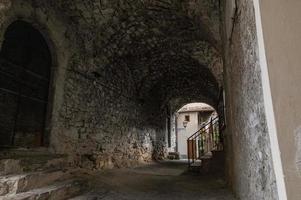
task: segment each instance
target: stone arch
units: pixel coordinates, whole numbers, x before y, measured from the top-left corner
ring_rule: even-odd
[[[2,76],[1,90],[3,98],[1,102],[1,107],[7,111],[7,118],[1,118],[2,134],[2,144],[9,145],[27,147],[44,146],[48,137],[45,130],[48,113],[49,86],[51,78],[52,55],[46,41],[40,31],[27,22],[22,20],[16,20],[9,25],[5,31],[4,38],[1,49],[1,78]]]
[[[23,22],[28,24],[34,29],[38,31],[45,41],[47,45],[51,55],[51,59],[52,65],[56,66],[58,61],[56,50],[56,48],[54,42],[50,36],[50,33],[47,27],[48,26],[43,25],[40,23],[39,23],[37,19],[34,19],[29,17],[23,16],[25,17],[17,16],[7,16],[7,20],[2,24],[2,30],[6,30],[2,32],[0,32],[0,46],[2,46],[5,39],[5,34],[9,27],[13,24],[17,22]]]
[[[181,158],[187,158],[187,138],[189,137],[198,130],[199,130],[202,125],[213,119],[218,116],[216,108],[212,104],[210,105],[207,100],[203,97],[203,102],[201,98],[197,99],[179,99],[173,101],[173,110],[170,110],[170,113],[166,120],[167,124],[166,138],[167,144],[169,151],[174,151],[178,153]]]
[[[71,41],[74,39],[74,33],[67,24],[66,19],[51,12],[51,9],[38,9],[29,2],[24,2],[19,1],[11,3],[6,9],[5,15],[0,22],[0,26],[3,31],[13,22],[17,20],[22,20],[28,22],[42,34],[47,43],[52,55],[52,66],[49,101],[52,103],[49,105],[48,110],[46,130],[50,136],[46,142],[50,145],[51,149],[56,149],[57,140],[60,138],[61,129],[59,120],[57,120],[60,113],[63,108],[64,96],[64,89],[67,73],[67,67],[76,49],[75,47],[77,43]],[[2,45],[4,34],[4,32],[0,31],[0,45]]]
[[[200,95],[199,97],[195,98],[183,98],[183,97],[175,99],[172,99],[169,104],[170,105],[170,109],[171,113],[177,112],[179,110],[184,106],[191,103],[204,103],[210,106],[216,110],[217,110],[217,106],[216,103],[205,97]]]

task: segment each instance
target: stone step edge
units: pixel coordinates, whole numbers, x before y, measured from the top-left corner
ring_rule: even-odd
[[[72,187],[76,187],[78,185],[79,187],[80,183],[79,185],[80,180],[76,179],[70,179],[70,180],[53,184],[48,186],[35,189],[26,192],[0,197],[1,200],[25,200],[33,196],[36,198],[33,199],[39,199],[37,197],[41,196],[42,195],[47,194],[51,195],[52,192],[58,191],[61,189]],[[73,195],[78,195],[76,194],[75,194]]]
[[[40,179],[44,180],[38,184],[37,187],[42,187],[53,182],[60,180],[65,180],[71,177],[71,175],[69,171],[59,170],[48,170],[46,171],[41,171],[25,173],[20,174],[8,175],[0,176],[0,186],[2,186],[2,192],[0,189],[0,198],[5,195],[22,193],[35,188],[32,184],[34,180]]]
[[[99,198],[99,195],[91,193],[92,192],[90,192],[77,196],[67,199],[69,200],[94,200]]]
[[[45,162],[37,162],[31,165],[37,167],[32,170],[31,169],[27,169],[24,165],[23,161],[27,162],[29,159],[29,161],[33,158],[24,157],[26,158],[18,159],[0,159],[0,176],[4,176],[12,174],[22,173],[26,173],[36,171],[43,171],[51,169],[61,169],[68,168],[69,166],[68,160],[64,157],[54,157],[44,161]]]
[[[48,169],[50,170],[39,171],[19,173],[14,174],[0,175],[0,182],[3,179],[10,179],[14,180],[26,177],[27,176],[34,175],[38,175],[46,173],[46,174],[53,173],[61,171],[63,172],[67,172],[69,170],[62,169],[64,170],[60,169]]]

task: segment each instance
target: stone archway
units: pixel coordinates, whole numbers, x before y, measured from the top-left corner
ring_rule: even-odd
[[[178,107],[176,111],[171,114],[170,121],[170,129],[172,142],[171,148],[168,150],[172,152],[174,151],[178,153],[181,158],[187,158],[187,140],[189,137],[200,129],[202,125],[207,123],[211,120],[218,116],[218,114],[214,107],[208,104],[199,102],[192,103],[185,103],[185,105]],[[178,104],[181,105],[183,104]]]
[[[0,87],[1,98],[0,103],[1,109],[5,111],[0,118],[0,124],[1,128],[0,133],[1,140],[0,145],[11,146],[32,147],[43,146],[45,137],[45,125],[48,102],[50,77],[51,77],[52,56],[47,43],[42,34],[30,24],[21,20],[17,20],[9,25],[5,33],[0,56],[0,74],[1,78]]]

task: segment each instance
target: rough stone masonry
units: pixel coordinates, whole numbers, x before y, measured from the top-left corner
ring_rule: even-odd
[[[219,11],[226,11],[224,4],[230,1],[207,0],[89,0],[3,0],[0,3],[0,46],[5,39],[5,33],[10,24],[17,20],[25,21],[41,32],[48,44],[52,57],[52,71],[46,129],[50,148],[56,153],[68,154],[75,165],[95,169],[130,166],[143,162],[164,157],[166,143],[165,139],[167,110],[175,110],[185,103],[198,102],[208,103],[216,108],[219,100],[220,89],[223,85],[226,92],[227,142],[228,180],[233,187],[237,195],[243,199],[275,199],[275,181],[267,133],[257,52],[256,34],[252,1],[246,0],[236,0],[235,18],[227,18]],[[224,34],[224,29],[229,30],[228,21],[235,19],[229,37]],[[0,98],[0,106],[5,105]]]
[[[225,78],[227,121],[226,140],[227,150],[228,180],[231,184],[233,189],[239,198],[244,199],[278,199],[274,171],[272,162],[270,144],[267,127],[266,116],[264,111],[263,98],[263,94],[260,75],[260,69],[258,53],[258,49],[253,2],[248,0],[233,1],[232,6],[225,4],[224,23],[225,29],[230,31],[224,33],[225,58]],[[231,27],[226,26],[232,23]]]
[[[201,101],[215,105],[218,98],[219,88],[222,82],[221,40],[219,30],[219,1],[162,1],[152,0],[138,1],[134,0],[130,1],[115,0],[111,1],[97,1],[93,0],[85,1],[40,1],[30,0],[20,1],[6,0],[0,2],[0,42],[4,40],[5,31],[14,20],[22,20],[31,24],[43,34],[51,51],[53,60],[48,113],[50,113],[46,125],[46,129],[50,146],[54,152],[68,154],[72,157],[74,164],[90,168],[105,168],[129,166],[135,165],[141,162],[149,161],[153,158],[160,159],[165,155],[165,114],[172,101],[184,102]]]

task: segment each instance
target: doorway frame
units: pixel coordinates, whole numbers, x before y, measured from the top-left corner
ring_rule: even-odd
[[[47,45],[51,58],[51,62],[49,78],[48,93],[48,101],[45,110],[45,114],[44,127],[43,132],[41,136],[41,144],[33,148],[44,147],[50,147],[50,139],[52,131],[53,124],[54,118],[54,109],[56,89],[55,81],[58,75],[57,69],[59,65],[58,64],[58,60],[55,45],[50,35],[49,30],[46,25],[41,25],[36,18],[24,17],[9,16],[7,20],[3,24],[2,32],[0,32],[0,51],[2,50],[2,46],[5,39],[5,34],[10,25],[17,21],[22,21],[29,24],[32,28],[36,30],[40,33]]]

